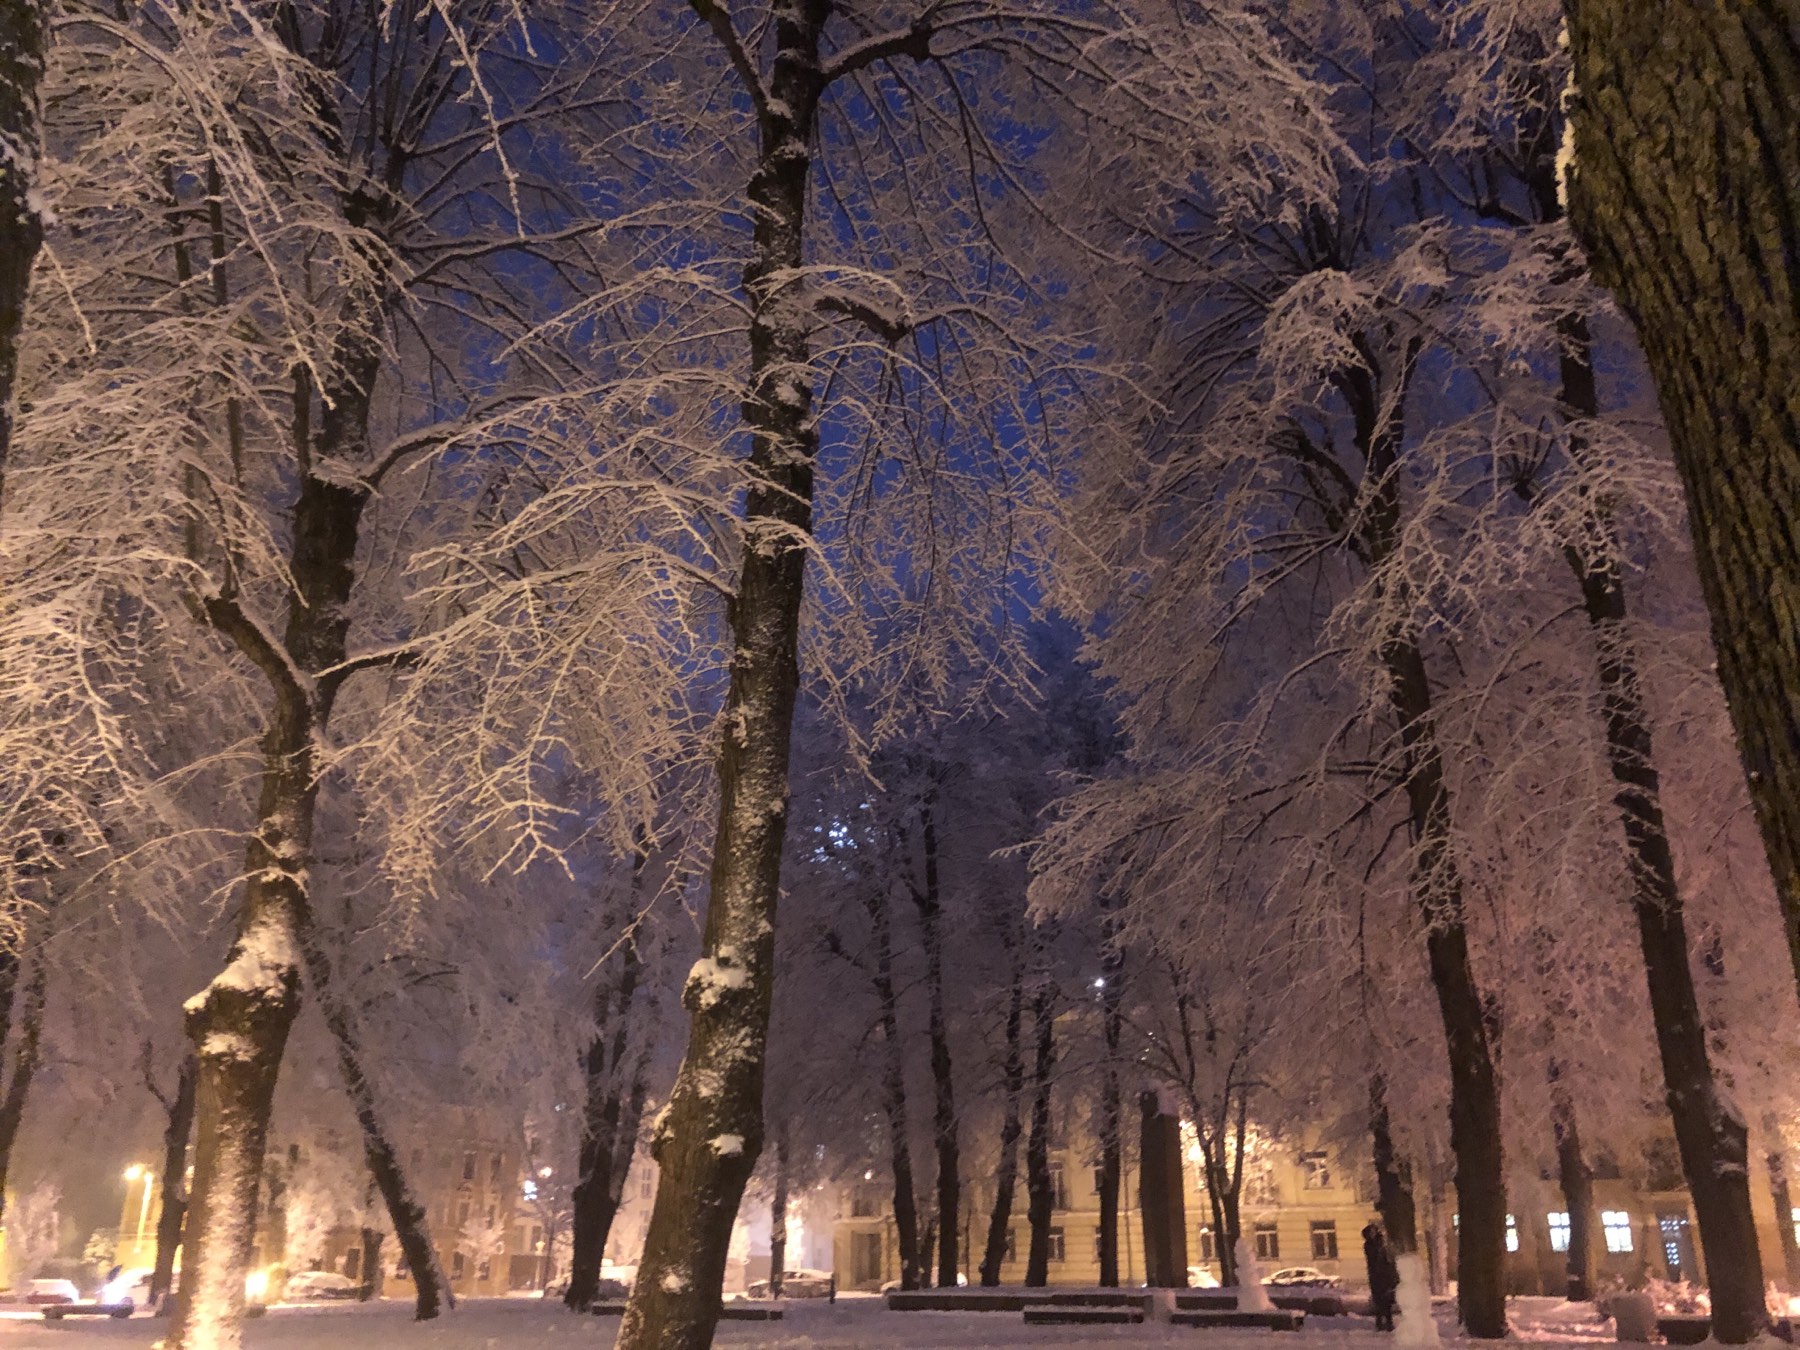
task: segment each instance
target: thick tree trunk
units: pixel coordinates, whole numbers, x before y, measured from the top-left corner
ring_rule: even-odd
[[[653,1145],[661,1176],[641,1262],[616,1350],[704,1350],[712,1341],[733,1221],[761,1147],[764,1062],[773,979],[774,931],[787,812],[789,750],[798,679],[797,649],[818,442],[810,370],[809,334],[814,321],[805,291],[804,227],[816,109],[824,87],[820,39],[831,8],[827,0],[800,0],[775,8],[768,40],[774,59],[758,121],[761,148],[748,187],[755,233],[742,285],[750,311],[748,392],[741,411],[751,439],[740,574],[729,612],[733,659],[721,725],[727,728],[718,762],[720,808],[702,956],[683,990],[692,1021],[688,1047]],[[729,30],[730,13],[697,3]]]
[[[776,1162],[771,1203],[770,1256],[769,1290],[771,1298],[781,1298],[785,1271],[786,1239],[789,1202],[789,1164],[787,1134],[784,1127],[776,1136]]]
[[[415,1285],[415,1320],[429,1320],[455,1305],[454,1294],[444,1274],[429,1229],[427,1211],[410,1190],[395,1147],[381,1117],[373,1085],[364,1066],[359,1036],[350,1009],[336,991],[331,961],[309,909],[301,909],[302,952],[308,978],[334,1043],[341,1077],[361,1131],[365,1161],[370,1178],[381,1197]]]
[[[326,723],[340,680],[318,675],[344,662],[353,566],[366,490],[306,474],[294,504],[289,570],[293,585],[281,648],[240,607],[229,589],[197,602],[207,619],[261,669],[273,689],[273,703],[262,743],[263,765],[256,829],[247,843],[239,930],[224,971],[187,1004],[187,1031],[195,1043],[199,1066],[193,1191],[185,1235],[179,1305],[166,1343],[169,1350],[236,1350],[241,1345],[246,1276],[254,1244],[258,1191],[276,1080],[289,1031],[299,1007],[299,980],[308,914],[307,875],[317,804],[316,739]],[[317,447],[309,443],[310,391],[302,383],[296,409],[300,462],[310,463],[321,448],[341,451],[362,441],[379,356],[370,348],[346,362],[347,383],[325,405]]]
[[[1376,1206],[1391,1249],[1397,1254],[1416,1253],[1418,1246],[1416,1210],[1411,1184],[1410,1168],[1399,1155],[1393,1140],[1390,1115],[1387,1101],[1385,1076],[1378,1071],[1370,1081],[1370,1123],[1373,1158],[1377,1187]]]
[[[1146,1284],[1153,1288],[1185,1288],[1187,1284],[1184,1189],[1179,1121],[1175,1116],[1162,1112],[1156,1092],[1146,1090],[1139,1094],[1140,1130],[1140,1209],[1144,1238]]]
[[[623,1065],[630,1015],[642,964],[634,943],[626,943],[617,986],[601,985],[595,990],[595,1034],[584,1057],[585,1103],[578,1180],[572,1192],[572,1246],[570,1278],[563,1302],[572,1309],[586,1312],[596,1297],[605,1247],[618,1206],[618,1183],[624,1179],[614,1175],[619,1132],[628,1084]]]
[[[43,6],[35,0],[0,0],[0,501],[10,460],[15,402],[19,338],[32,265],[42,241],[43,220],[35,198],[37,160],[40,152],[39,85],[44,69],[46,34]]]
[[[913,890],[925,955],[928,1006],[928,1034],[934,1097],[934,1139],[937,1169],[936,1194],[938,1228],[937,1286],[956,1288],[960,1255],[958,1249],[960,1196],[958,1123],[955,1104],[953,1067],[947,1026],[943,969],[938,847],[932,801],[928,798],[921,808],[921,830],[924,859],[924,886]]]
[[[181,1239],[187,1208],[187,1156],[195,1115],[198,1074],[198,1059],[190,1053],[183,1057],[173,1097],[166,1099],[167,1111],[162,1168],[163,1187],[156,1231],[156,1254],[149,1292],[150,1302],[160,1310],[173,1287],[174,1261]]]
[[[1029,1240],[1025,1285],[1040,1288],[1048,1283],[1049,1233],[1055,1200],[1049,1166],[1051,1083],[1055,1060],[1054,1021],[1055,988],[1046,973],[1033,1000],[1035,1048],[1032,1076],[1033,1091],[1026,1154],[1027,1209]]]
[[[884,896],[875,892],[868,901],[876,963],[873,981],[877,999],[879,1025],[882,1033],[884,1114],[888,1127],[894,1217],[903,1291],[922,1288],[927,1268],[921,1254],[915,1177],[912,1163],[905,1082],[904,1048],[900,1036],[898,999],[894,979],[892,937]]]
[[[1585,1302],[1594,1298],[1594,1243],[1596,1232],[1592,1172],[1585,1159],[1573,1104],[1565,1084],[1561,1081],[1560,1066],[1553,1063],[1551,1073],[1552,1123],[1555,1139],[1559,1183],[1569,1219],[1569,1243],[1566,1262],[1568,1302]]]
[[[1706,0],[1572,0],[1567,9],[1578,96],[1571,112],[1575,157],[1569,188],[1570,212],[1598,280],[1615,292],[1643,342],[1682,479],[1725,693],[1784,916],[1796,980],[1800,979],[1800,723],[1800,649],[1794,641],[1800,575],[1800,346],[1800,139],[1793,110],[1800,105],[1800,0],[1750,0],[1723,6]],[[1733,1344],[1760,1333],[1767,1315],[1749,1300],[1759,1273],[1755,1253],[1735,1230],[1714,1243],[1702,1234],[1714,1296],[1714,1335]],[[1720,1118],[1721,1144],[1736,1143],[1736,1127],[1714,1103],[1699,1103]],[[1718,1302],[1721,1279],[1734,1291],[1723,1309]]]
[[[4,1198],[14,1148],[29,1094],[41,1056],[42,1025],[46,990],[47,966],[41,952],[32,964],[17,1018],[17,1034],[10,1073],[4,1092],[0,1094],[0,1217],[4,1216]],[[6,1043],[0,1040],[0,1050]]]
[[[1022,1031],[1024,997],[1023,964],[1015,958],[1008,998],[1003,1069],[1003,1112],[995,1179],[995,1191],[980,1268],[980,1284],[989,1287],[998,1286],[1005,1258],[1018,1170],[1018,1145],[1022,1131],[1021,1112],[1024,1078]]]

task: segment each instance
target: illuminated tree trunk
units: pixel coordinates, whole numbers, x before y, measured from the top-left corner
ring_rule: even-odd
[[[1378,1072],[1370,1079],[1370,1119],[1373,1159],[1377,1185],[1376,1206],[1391,1249],[1396,1255],[1416,1252],[1418,1245],[1416,1210],[1411,1184],[1410,1169],[1399,1154],[1392,1137],[1391,1119],[1387,1102],[1385,1076]]]
[[[784,1127],[776,1136],[776,1162],[771,1203],[770,1254],[769,1290],[772,1298],[782,1297],[785,1270],[786,1238],[789,1202],[788,1145],[786,1132]]]
[[[188,1187],[186,1175],[187,1155],[192,1133],[196,1104],[198,1061],[190,1052],[183,1058],[173,1096],[164,1100],[167,1115],[162,1166],[162,1190],[156,1233],[156,1253],[149,1291],[150,1302],[160,1308],[173,1287],[174,1261],[181,1239],[187,1207]]]
[[[631,1010],[642,965],[634,942],[625,944],[617,986],[602,984],[595,990],[595,1034],[584,1057],[585,1101],[578,1179],[572,1191],[572,1232],[571,1273],[563,1302],[572,1309],[587,1311],[596,1297],[605,1247],[619,1206],[623,1177],[614,1174],[629,1082],[623,1065]]]

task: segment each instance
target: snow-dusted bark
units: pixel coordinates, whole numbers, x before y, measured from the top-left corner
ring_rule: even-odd
[[[775,14],[773,67],[766,91],[754,70],[744,93],[757,101],[759,150],[748,192],[755,214],[753,254],[741,280],[751,309],[749,379],[742,414],[751,436],[750,485],[743,513],[743,554],[730,623],[733,651],[718,767],[720,802],[702,957],[683,991],[691,1022],[688,1050],[652,1141],[660,1178],[643,1255],[619,1336],[620,1350],[701,1350],[712,1341],[732,1223],[762,1145],[763,1060],[773,982],[774,922],[787,813],[789,747],[798,682],[799,621],[812,520],[814,461],[818,451],[802,268],[814,123],[823,86],[820,38],[831,7],[823,0],[804,0]],[[720,33],[737,61],[743,52],[729,13],[701,0],[695,10]],[[714,1146],[724,1136],[740,1141],[731,1151]]]
[[[37,0],[5,0],[0,6],[0,490],[3,494],[12,438],[18,366],[18,342],[32,266],[43,238],[43,211],[36,181],[40,151],[40,84],[44,71],[46,32],[44,6]]]

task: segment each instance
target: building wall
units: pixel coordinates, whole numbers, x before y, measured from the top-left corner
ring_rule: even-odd
[[[1304,1169],[1297,1156],[1273,1159],[1264,1179],[1247,1188],[1240,1220],[1252,1242],[1258,1226],[1264,1228],[1265,1274],[1285,1266],[1308,1265],[1355,1283],[1367,1281],[1359,1233],[1373,1213],[1358,1197],[1351,1176],[1330,1166]],[[841,1189],[833,1247],[834,1266],[840,1287],[870,1289],[899,1278],[898,1246],[885,1179],[877,1176]],[[1051,1222],[1052,1248],[1047,1277],[1052,1286],[1092,1286],[1099,1278],[1097,1243],[1100,1215],[1096,1169],[1084,1160],[1091,1151],[1072,1146],[1052,1150],[1052,1175],[1063,1178]],[[1127,1163],[1121,1183],[1119,1276],[1123,1284],[1142,1282],[1144,1269],[1142,1223],[1136,1202],[1139,1182],[1136,1171]],[[1210,1254],[1211,1209],[1190,1159],[1184,1198],[1189,1266],[1220,1274],[1216,1250]],[[964,1194],[964,1231],[960,1267],[971,1284],[976,1283],[994,1196],[991,1189],[974,1184]],[[1023,1177],[1015,1191],[1011,1220],[1011,1257],[1001,1265],[1001,1283],[1022,1283],[1030,1240]],[[1335,1240],[1335,1257],[1328,1244],[1314,1257],[1314,1224]]]

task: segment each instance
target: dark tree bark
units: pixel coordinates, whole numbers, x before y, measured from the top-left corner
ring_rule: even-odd
[[[1179,1120],[1162,1111],[1156,1092],[1146,1090],[1139,1094],[1140,1134],[1140,1209],[1144,1239],[1146,1284],[1153,1288],[1187,1288],[1184,1191]]]
[[[161,1174],[163,1182],[156,1232],[156,1254],[149,1291],[150,1303],[162,1311],[166,1297],[173,1289],[174,1261],[180,1243],[187,1207],[187,1156],[194,1121],[198,1072],[197,1058],[191,1052],[183,1057],[173,1095],[165,1096],[156,1090],[146,1071],[146,1079],[162,1103],[167,1116]],[[149,1044],[145,1048],[148,1061]]]
[[[12,1049],[12,1062],[4,1090],[0,1095],[0,1218],[4,1213],[4,1196],[14,1148],[31,1087],[40,1061],[43,1017],[48,966],[40,954],[32,963],[17,1015],[17,1033]],[[6,1026],[0,1026],[0,1050],[6,1048],[5,1032],[11,1030],[13,989],[6,989]],[[16,966],[12,978],[16,981]]]
[[[749,388],[741,412],[751,439],[740,573],[729,616],[733,651],[718,767],[720,803],[702,958],[682,995],[691,1017],[689,1043],[653,1146],[660,1177],[641,1263],[619,1334],[617,1350],[706,1350],[716,1325],[731,1228],[764,1139],[761,1112],[767,1031],[773,982],[774,930],[787,811],[789,750],[798,680],[797,650],[818,441],[810,374],[809,323],[804,312],[805,227],[816,113],[825,87],[821,44],[829,0],[807,0],[775,10],[770,37],[773,62],[766,89],[725,9],[695,0],[695,11],[724,42],[758,111],[759,148],[747,191],[754,214],[754,239],[742,280],[751,315]],[[713,1147],[722,1136],[739,1142],[731,1153]]]
[[[39,90],[46,50],[46,31],[43,6],[35,0],[0,0],[0,502],[9,465],[15,402],[19,339],[32,266],[43,239],[43,219],[34,201],[35,169],[40,148],[40,113]]]
[[[789,1165],[787,1133],[784,1126],[776,1135],[776,1165],[774,1173],[771,1206],[769,1291],[772,1298],[782,1298],[785,1269],[786,1238],[789,1201]]]
[[[1018,1145],[1022,1132],[1021,1109],[1024,1081],[1022,1034],[1024,999],[1024,968],[1015,947],[1005,1026],[1005,1049],[1003,1065],[1003,1113],[995,1178],[995,1191],[980,1268],[980,1284],[989,1287],[998,1286],[1006,1253],[1018,1167]]]
[[[1122,1126],[1118,1063],[1122,1031],[1121,998],[1122,955],[1114,948],[1102,962],[1102,1031],[1105,1054],[1098,1107],[1098,1129],[1100,1150],[1097,1184],[1100,1213],[1098,1232],[1099,1283],[1103,1287],[1119,1286],[1119,1205],[1123,1165]]]
[[[377,1228],[365,1226],[360,1229],[361,1281],[357,1296],[359,1301],[373,1301],[381,1298],[385,1277],[382,1255],[385,1234]]]
[[[618,1208],[622,1176],[615,1176],[619,1137],[630,1082],[623,1067],[632,1005],[642,965],[634,942],[625,943],[617,986],[602,984],[595,989],[595,1032],[583,1061],[586,1092],[578,1180],[572,1191],[572,1235],[571,1274],[563,1302],[572,1309],[585,1312],[595,1300],[606,1243]]]
[[[937,1259],[937,1286],[951,1288],[957,1286],[960,1197],[958,1124],[955,1103],[953,1067],[945,1007],[938,848],[933,800],[928,796],[920,808],[924,874],[923,887],[912,887],[924,948],[928,1005],[928,1034],[934,1097],[933,1130],[937,1169],[936,1192],[938,1244]]]
[[[1391,1248],[1396,1254],[1414,1253],[1418,1247],[1416,1208],[1412,1190],[1410,1167],[1400,1156],[1394,1143],[1387,1100],[1385,1075],[1377,1071],[1370,1081],[1370,1123],[1373,1159],[1377,1185],[1376,1207]]]
[[[1056,990],[1046,972],[1033,999],[1033,1013],[1035,1044],[1032,1072],[1032,1095],[1029,1131],[1026,1148],[1026,1177],[1029,1242],[1025,1280],[1027,1287],[1042,1287],[1048,1283],[1049,1233],[1055,1200],[1049,1166],[1049,1145],[1052,1077],[1055,1063],[1054,1019]]]
[[[876,994],[883,1055],[883,1107],[888,1129],[896,1236],[903,1291],[922,1288],[927,1267],[922,1258],[914,1171],[911,1156],[905,1078],[904,1049],[900,1034],[898,997],[894,978],[892,936],[884,895],[872,891],[867,903],[875,949],[874,989]]]
[[[1767,1325],[1760,1260],[1749,1191],[1747,1126],[1720,1098],[1693,979],[1684,910],[1660,799],[1660,778],[1628,620],[1623,575],[1610,512],[1604,500],[1591,504],[1599,541],[1566,544],[1564,555],[1578,585],[1593,638],[1606,748],[1632,881],[1632,894],[1669,1110],[1698,1224],[1719,1339],[1731,1344]],[[1578,470],[1592,470],[1591,451],[1579,421],[1599,413],[1589,334],[1583,317],[1568,313],[1558,322],[1560,374],[1565,415],[1573,419],[1567,449]],[[1553,221],[1561,216],[1552,166],[1540,160],[1530,185],[1539,217]]]
[[[1407,620],[1386,634],[1381,651],[1400,740],[1400,759],[1414,848],[1412,883],[1426,922],[1427,963],[1439,1007],[1451,1077],[1451,1133],[1460,1216],[1458,1232],[1458,1306],[1463,1327],[1474,1338],[1495,1339],[1507,1335],[1504,1277],[1506,1207],[1500,1097],[1487,1014],[1470,955],[1463,881],[1453,850],[1451,800],[1434,721],[1433,694],[1416,628]],[[1379,568],[1395,555],[1401,523],[1399,458],[1404,434],[1406,396],[1418,354],[1418,339],[1410,340],[1401,356],[1396,389],[1385,395],[1380,386],[1374,353],[1358,338],[1364,361],[1339,371],[1333,380],[1351,413],[1370,498],[1359,528],[1359,548],[1368,566]]]
[[[1585,1159],[1572,1099],[1561,1079],[1560,1066],[1553,1061],[1551,1070],[1552,1122],[1555,1139],[1559,1185],[1569,1217],[1569,1245],[1566,1262],[1568,1302],[1586,1302],[1594,1297],[1594,1257],[1596,1230],[1592,1171]]]
[[[1800,586],[1800,386],[1800,139],[1793,110],[1800,104],[1800,0],[1750,0],[1724,5],[1696,0],[1573,0],[1567,6],[1578,96],[1570,112],[1576,157],[1569,192],[1571,217],[1599,282],[1612,290],[1636,328],[1653,375],[1687,503],[1723,686],[1782,909],[1796,977],[1800,981],[1800,687],[1793,598]],[[1759,1274],[1755,1254],[1737,1234],[1717,1234],[1718,1250],[1703,1231],[1717,1338],[1735,1344],[1758,1334],[1767,1320],[1750,1288]],[[1731,1281],[1732,1297],[1719,1307],[1719,1281]],[[1735,1123],[1719,1126],[1736,1141]]]
[[[351,1010],[335,986],[332,965],[321,934],[308,907],[299,911],[301,945],[306,973],[334,1043],[340,1074],[362,1134],[364,1158],[373,1185],[380,1195],[413,1280],[415,1293],[415,1320],[429,1320],[455,1305],[455,1297],[430,1236],[427,1212],[408,1186],[397,1149],[383,1122],[372,1083],[364,1065],[360,1039]]]

